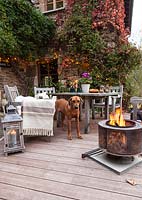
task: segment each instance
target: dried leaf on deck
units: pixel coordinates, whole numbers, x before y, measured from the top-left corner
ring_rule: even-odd
[[[126,182],[134,186],[137,185],[136,181],[133,179],[127,179]]]

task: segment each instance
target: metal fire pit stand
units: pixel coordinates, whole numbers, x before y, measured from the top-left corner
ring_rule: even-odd
[[[105,150],[98,148],[95,149],[82,154],[82,158],[88,157],[89,158],[96,161],[106,167],[112,170],[116,173],[120,175],[121,174],[125,172],[134,166],[142,162],[142,157],[141,155],[137,155],[128,157],[116,156],[108,154]]]

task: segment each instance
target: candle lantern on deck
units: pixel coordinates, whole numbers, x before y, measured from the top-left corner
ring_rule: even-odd
[[[2,127],[4,135],[4,153],[7,157],[8,153],[12,153],[20,151],[24,151],[25,147],[24,144],[24,140],[22,130],[22,122],[23,120],[21,116],[16,113],[16,108],[12,105],[11,105],[7,108],[7,112],[6,114],[2,120]]]

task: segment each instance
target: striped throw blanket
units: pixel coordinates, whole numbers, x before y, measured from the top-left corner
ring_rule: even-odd
[[[53,127],[55,108],[55,99],[24,99],[23,102],[23,133],[24,135],[39,136],[53,136]]]

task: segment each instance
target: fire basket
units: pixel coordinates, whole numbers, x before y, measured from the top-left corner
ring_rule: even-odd
[[[109,120],[103,120],[98,123],[98,132],[99,138],[98,142],[99,144],[99,148],[90,151],[83,154],[82,153],[82,158],[88,157],[100,163],[113,170],[117,173],[119,174],[139,163],[142,162],[142,158],[140,155],[142,152],[142,125],[138,122],[131,120],[124,120],[121,109],[120,110],[116,112],[111,114]]]
[[[108,154],[110,154],[118,156],[132,156],[138,154],[140,154],[142,151],[142,126],[140,123],[130,120],[126,120],[126,124],[128,124],[128,126],[123,127],[125,126],[119,127],[121,126],[115,126],[109,125],[109,121],[107,120],[103,120],[98,123],[99,142],[99,146],[101,149],[105,149]]]

